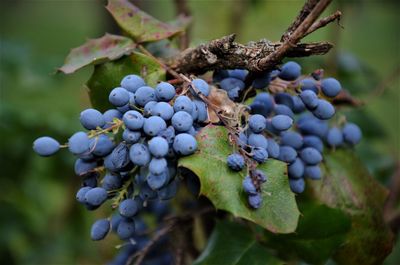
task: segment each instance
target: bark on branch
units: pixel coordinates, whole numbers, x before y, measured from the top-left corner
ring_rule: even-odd
[[[251,72],[256,73],[273,69],[284,57],[302,57],[314,55],[322,55],[328,52],[334,46],[328,42],[305,43],[299,44],[302,38],[314,31],[340,18],[341,13],[339,11],[326,18],[316,21],[332,0],[308,0],[303,7],[298,16],[288,29],[282,36],[281,42],[273,42],[265,40],[261,40],[257,42],[251,42],[245,45],[235,42],[235,34],[225,36],[194,48],[187,49],[169,62],[169,66],[174,70],[181,73],[189,73],[200,74],[210,70],[221,69],[231,69],[238,68],[247,69]]]

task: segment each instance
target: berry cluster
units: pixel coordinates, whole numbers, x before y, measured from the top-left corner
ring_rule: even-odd
[[[76,199],[89,210],[96,210],[108,200],[112,201],[113,208],[118,208],[118,222],[114,222],[109,218],[97,220],[93,225],[91,231],[91,239],[96,240],[102,240],[112,229],[123,240],[132,239],[137,229],[138,213],[150,203],[161,203],[174,197],[177,192],[180,179],[176,178],[177,168],[177,159],[181,156],[192,155],[197,149],[197,141],[194,137],[204,121],[208,120],[206,105],[198,98],[200,93],[207,97],[209,93],[209,86],[203,79],[194,79],[190,85],[196,88],[199,92],[193,94],[190,99],[187,95],[176,95],[175,87],[169,83],[161,82],[154,88],[147,86],[142,78],[136,75],[127,75],[121,82],[121,86],[113,89],[109,95],[109,102],[116,107],[102,113],[94,109],[86,109],[80,113],[80,123],[89,132],[79,131],[72,135],[65,146],[61,146],[57,141],[49,137],[41,137],[34,141],[33,146],[34,151],[42,156],[49,156],[54,154],[62,147],[68,147],[69,151],[77,157],[74,168],[76,174],[82,178],[82,186],[76,194]]]
[[[227,164],[232,170],[241,171],[246,165],[246,159],[250,158],[258,163],[264,163],[269,157],[283,161],[288,164],[288,173],[291,190],[296,193],[304,192],[305,187],[305,178],[314,179],[321,179],[321,170],[319,164],[323,159],[324,142],[333,149],[347,145],[352,146],[360,141],[362,134],[358,126],[352,123],[345,123],[341,129],[334,125],[331,129],[327,121],[335,115],[335,108],[328,100],[337,96],[341,90],[341,85],[335,78],[322,78],[322,74],[319,70],[309,77],[301,76],[301,66],[294,62],[288,62],[279,70],[267,72],[252,80],[252,88],[272,90],[272,86],[280,87],[280,91],[273,94],[262,92],[258,93],[249,107],[251,115],[248,120],[246,127],[240,129],[237,136],[237,145],[241,152],[231,154],[227,159]],[[214,72],[214,81],[219,83],[220,87],[226,91],[231,99],[237,101],[240,96],[240,92],[245,89],[245,83],[248,73],[244,70],[224,70]],[[267,178],[260,178],[253,169],[243,182],[243,188],[248,196],[249,205],[254,208],[258,208],[261,204],[262,199],[260,186]]]

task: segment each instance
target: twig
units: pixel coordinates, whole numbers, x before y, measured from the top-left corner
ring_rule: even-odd
[[[329,16],[322,19],[321,19],[313,24],[312,25],[308,30],[304,36],[304,37],[319,29],[336,20],[339,22],[342,14],[339,10]]]
[[[308,30],[315,21],[326,8],[332,0],[322,0],[317,3],[309,14],[295,30],[289,37],[288,39],[283,42],[282,46],[266,57],[258,61],[258,72],[263,71],[271,70],[278,63],[282,60],[288,51],[290,49],[296,45],[304,36]]]
[[[178,16],[190,17],[191,16],[191,12],[188,5],[186,0],[174,0],[176,8],[176,12]],[[179,41],[179,46],[181,50],[183,50],[189,47],[190,41],[190,25],[189,25],[185,32],[180,36]]]
[[[309,14],[318,2],[318,0],[308,0],[303,6],[295,20],[292,23],[288,28],[281,38],[281,42],[282,42],[286,41],[289,37],[299,26],[305,19]]]
[[[169,233],[174,229],[183,225],[187,222],[192,221],[196,217],[212,212],[217,210],[213,207],[207,207],[202,209],[188,212],[186,214],[179,216],[172,216],[164,218],[165,226],[158,230],[148,243],[139,251],[130,256],[126,263],[128,265],[132,264],[132,263],[136,257],[134,265],[140,265],[148,253],[158,240]]]

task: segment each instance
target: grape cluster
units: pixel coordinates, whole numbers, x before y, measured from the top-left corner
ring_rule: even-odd
[[[197,149],[196,134],[208,117],[206,106],[198,97],[200,93],[207,97],[210,91],[208,83],[201,79],[194,79],[191,83],[199,92],[188,95],[177,95],[174,86],[166,82],[161,82],[154,88],[147,86],[145,82],[139,75],[127,75],[121,82],[120,87],[114,88],[109,95],[109,101],[115,108],[107,110],[103,113],[95,109],[86,109],[80,113],[80,122],[87,131],[79,131],[72,135],[65,146],[61,146],[56,140],[50,137],[41,137],[34,141],[33,146],[34,151],[42,156],[49,156],[54,154],[62,147],[68,147],[69,151],[77,157],[74,167],[75,173],[82,178],[82,187],[76,192],[76,200],[90,210],[95,210],[109,200],[114,208],[118,208],[118,222],[114,222],[109,218],[99,219],[91,226],[91,238],[95,240],[102,240],[112,230],[118,235],[121,240],[128,240],[133,238],[138,227],[138,214],[150,202],[156,202],[161,203],[174,197],[177,192],[180,180],[176,177],[177,169],[177,161],[179,157],[193,154]]]
[[[295,62],[288,62],[279,69],[264,73],[252,80],[251,86],[255,89],[273,90],[271,86],[278,86],[281,90],[272,94],[265,92],[259,92],[249,106],[251,114],[248,119],[247,126],[240,129],[237,135],[237,144],[240,152],[234,153],[227,157],[227,164],[232,170],[241,171],[246,165],[246,159],[250,159],[258,163],[263,163],[270,157],[287,163],[288,176],[291,190],[296,193],[302,193],[305,188],[305,178],[317,180],[321,178],[321,169],[319,165],[323,159],[324,144],[331,148],[336,148],[355,145],[360,141],[362,134],[358,126],[352,123],[346,123],[341,126],[335,125],[330,126],[328,122],[335,114],[335,109],[329,100],[337,96],[341,90],[341,85],[335,78],[322,78],[322,71],[317,71],[310,76],[301,76],[301,66]],[[238,101],[240,94],[245,88],[245,82],[248,74],[246,70],[222,70],[214,72],[214,82],[218,83],[221,89],[227,91],[229,97],[233,100]],[[252,169],[243,181],[243,188],[248,197],[249,205],[253,208],[260,207],[262,199],[260,186],[267,178],[260,179],[259,175]]]

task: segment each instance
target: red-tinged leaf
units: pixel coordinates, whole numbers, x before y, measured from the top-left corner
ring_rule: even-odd
[[[63,66],[58,69],[60,71],[66,74],[74,73],[75,71],[88,65],[92,65],[114,60],[118,59],[124,55],[132,53],[135,48],[135,43],[131,39],[121,36],[116,35],[112,35],[107,33],[103,37],[96,39],[91,39],[81,46],[78,47],[71,50],[66,59]]]
[[[149,15],[138,8],[127,0],[109,0],[108,4],[106,7],[121,28],[128,34],[138,42],[147,42],[160,40],[168,38],[177,34],[182,31],[182,29],[162,22]]]

